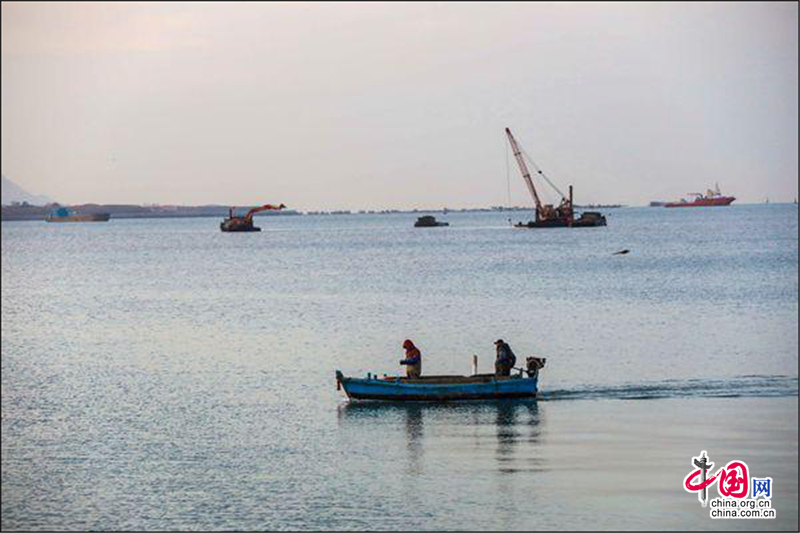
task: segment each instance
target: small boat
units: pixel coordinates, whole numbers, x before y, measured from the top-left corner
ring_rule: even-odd
[[[225,219],[220,224],[220,230],[223,232],[260,232],[262,228],[254,226],[252,218],[234,216]]]
[[[413,227],[434,227],[449,226],[449,223],[445,222],[440,222],[436,220],[434,216],[427,215],[418,218]]]
[[[696,207],[719,206],[727,206],[737,199],[734,197],[723,196],[720,191],[718,183],[715,190],[708,189],[706,194],[698,193],[688,193],[689,195],[694,196],[694,199],[690,201],[683,199],[677,202],[668,202],[663,206],[669,208],[682,207]]]
[[[445,402],[449,401],[536,398],[538,391],[538,371],[544,366],[545,358],[528,358],[528,369],[512,376],[499,376],[492,374],[478,374],[471,376],[454,376],[444,375],[413,378],[384,376],[380,378],[369,373],[366,378],[345,377],[340,370],[336,371],[337,389],[342,388],[349,399],[364,400],[399,401],[428,401]]]
[[[99,213],[77,214],[72,212],[66,207],[58,207],[45,217],[45,222],[107,222],[110,218],[110,213]]]
[[[253,215],[259,212],[267,210],[274,210],[278,211],[285,208],[285,204],[276,205],[266,204],[249,210],[244,216],[235,216],[233,206],[229,211],[229,217],[223,220],[220,224],[220,230],[223,232],[258,232],[262,229],[253,225]]]

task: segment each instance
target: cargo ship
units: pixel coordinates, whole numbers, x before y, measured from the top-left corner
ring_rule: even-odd
[[[708,189],[706,194],[698,193],[687,193],[695,198],[691,200],[682,199],[677,202],[669,202],[663,205],[666,207],[695,207],[718,206],[726,206],[731,204],[737,198],[730,196],[723,196],[720,191],[718,183],[715,190]]]
[[[71,212],[67,207],[58,207],[45,217],[45,222],[104,222],[108,221],[110,217],[110,213],[96,213],[78,214]]]

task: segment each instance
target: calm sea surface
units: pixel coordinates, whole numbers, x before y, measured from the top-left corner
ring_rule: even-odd
[[[794,529],[798,525],[798,206],[773,204],[704,209],[625,208],[607,211],[608,228],[529,230],[510,229],[507,213],[439,214],[451,227],[415,230],[413,214],[257,217],[262,233],[222,234],[217,219],[121,220],[90,224],[2,223],[2,529]],[[469,374],[472,354],[477,354],[482,372],[492,369],[494,339],[505,338],[520,358],[533,354],[549,358],[540,380],[542,400],[444,405],[346,403],[335,389],[334,370],[350,375],[398,373],[402,340],[412,338],[423,351],[423,373]],[[719,467],[736,459],[746,462],[753,477],[772,477],[775,520],[714,520],[682,486],[692,458],[703,449]]]

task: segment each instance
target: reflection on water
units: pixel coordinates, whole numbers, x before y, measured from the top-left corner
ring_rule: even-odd
[[[497,454],[498,471],[507,475],[523,471],[533,471],[542,469],[542,460],[540,456],[533,454],[524,458],[524,465],[515,452],[520,443],[527,443],[535,446],[539,444],[541,435],[541,418],[538,403],[534,402],[501,402],[497,404],[496,418]]]
[[[496,431],[498,444],[497,449],[497,460],[500,467],[500,471],[505,472],[509,471],[502,465],[513,461],[513,453],[520,434],[519,430],[516,426],[517,420],[517,412],[516,407],[505,402],[497,405],[496,424]]]
[[[455,404],[441,404],[417,402],[401,403],[363,402],[348,402],[341,405],[338,410],[339,429],[358,431],[364,426],[380,424],[384,435],[392,433],[404,435],[407,458],[407,473],[419,475],[425,473],[426,437],[444,450],[456,451],[463,449],[475,468],[487,468],[502,474],[513,474],[521,472],[537,472],[545,470],[544,461],[537,448],[542,439],[543,425],[543,414],[535,400],[507,401],[467,402]],[[481,460],[493,457],[491,462]]]
[[[423,470],[423,456],[424,448],[422,444],[422,440],[424,436],[423,411],[422,405],[411,405],[405,411],[405,426],[408,448],[409,465],[408,472],[414,474],[420,474]]]
[[[377,498],[396,490],[405,508],[414,510],[418,523],[405,529],[431,529],[452,527],[454,518],[466,508],[472,511],[457,524],[464,529],[525,530],[559,530],[578,524],[578,529],[636,529],[713,529],[721,526],[695,507],[696,499],[686,498],[680,482],[688,468],[683,443],[691,437],[720,453],[742,457],[759,472],[788,473],[782,481],[788,490],[774,501],[783,527],[792,528],[796,522],[796,491],[790,483],[796,471],[796,429],[782,429],[789,415],[796,415],[796,400],[788,398],[742,398],[737,400],[696,398],[688,399],[641,401],[537,401],[466,402],[453,404],[353,402],[338,406],[337,433],[347,447],[359,450],[348,456],[347,474],[351,480],[367,479]],[[645,477],[627,468],[632,453],[653,466]],[[631,501],[659,515],[658,522],[648,522],[643,510],[631,507]],[[745,426],[739,421],[743,410],[755,416]],[[700,429],[691,423],[699,415],[708,422]],[[752,522],[756,529],[771,524]]]

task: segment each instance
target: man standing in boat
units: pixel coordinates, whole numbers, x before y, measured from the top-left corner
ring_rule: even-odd
[[[495,365],[495,375],[500,376],[509,376],[511,370],[514,366],[516,362],[516,358],[510,346],[501,339],[498,339],[495,343],[497,353]]]
[[[407,378],[419,378],[421,375],[421,351],[414,345],[412,341],[407,339],[403,342],[403,347],[405,350],[405,359],[400,361],[400,365],[406,365]]]

